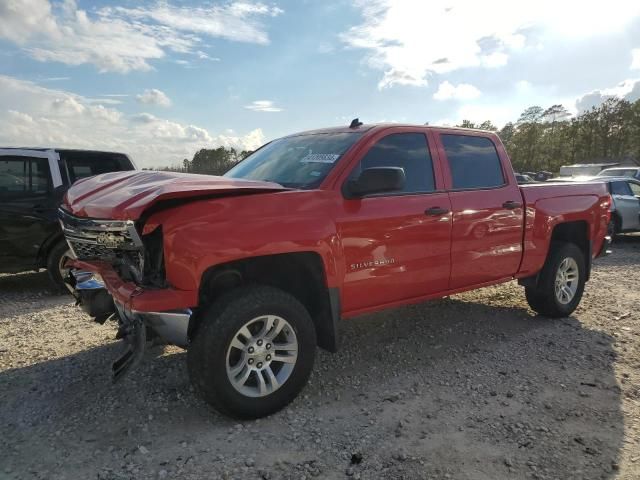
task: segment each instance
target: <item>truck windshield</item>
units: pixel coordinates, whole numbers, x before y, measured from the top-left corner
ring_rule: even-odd
[[[340,158],[362,135],[358,132],[311,134],[287,137],[275,140],[256,151],[226,173],[225,177],[275,182],[285,187],[307,189],[317,188]]]

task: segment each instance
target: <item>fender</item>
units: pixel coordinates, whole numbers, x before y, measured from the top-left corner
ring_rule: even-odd
[[[212,266],[257,256],[302,252],[315,252],[322,258],[328,288],[341,288],[340,266],[343,262],[343,254],[332,213],[337,207],[336,196],[331,192],[316,190],[312,195],[304,191],[290,191],[241,197],[231,197],[197,201],[180,207],[180,215],[172,215],[174,209],[165,210],[149,217],[148,224],[163,223],[166,280],[175,288],[183,290],[197,290],[203,273]]]

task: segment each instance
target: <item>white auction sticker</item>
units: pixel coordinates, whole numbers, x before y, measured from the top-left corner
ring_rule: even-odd
[[[321,154],[315,153],[317,154],[309,154],[304,157],[299,161],[302,163],[327,163],[325,164],[334,163],[338,159],[340,155],[336,154]]]

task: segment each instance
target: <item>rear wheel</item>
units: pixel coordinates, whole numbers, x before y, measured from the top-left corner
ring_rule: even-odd
[[[584,255],[581,249],[572,243],[554,243],[550,246],[551,252],[540,274],[537,286],[533,287],[525,287],[526,298],[531,308],[539,314],[554,318],[569,316],[577,307],[583,294],[586,278],[586,272]]]
[[[288,293],[272,287],[262,286],[240,287],[224,295],[208,308],[188,350],[188,366],[191,382],[204,399],[222,413],[235,417],[254,418],[265,416],[280,410],[294,399],[307,382],[313,366],[316,343],[315,329],[309,314],[300,302]]]
[[[69,269],[64,266],[65,261],[69,258],[71,258],[71,252],[67,243],[63,240],[61,240],[52,248],[47,259],[47,270],[50,279],[59,293],[67,293],[69,292],[68,288],[64,282],[64,278],[68,276]]]

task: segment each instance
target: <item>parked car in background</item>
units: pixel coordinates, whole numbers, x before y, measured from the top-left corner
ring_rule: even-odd
[[[611,235],[623,233],[640,231],[640,180],[628,177],[611,177],[604,180],[607,185],[613,200],[612,209],[612,214],[609,229]],[[594,179],[600,180],[599,176]]]
[[[553,177],[553,173],[551,172],[542,170],[542,171],[535,172],[529,171],[523,172],[523,174],[528,176],[532,178],[534,181],[539,182],[543,182],[548,180]]]
[[[602,171],[611,167],[615,167],[618,163],[590,163],[588,164],[575,164],[563,166],[560,166],[559,177],[591,177],[597,175]]]
[[[221,177],[163,172],[126,172],[103,175],[79,182],[69,191],[59,213],[66,237],[79,258],[72,260],[69,280],[81,305],[100,323],[111,317],[119,322],[119,336],[129,348],[111,365],[115,378],[119,378],[142,358],[146,340],[154,336],[187,349],[187,366],[195,390],[221,412],[240,417],[260,417],[274,412],[289,403],[305,385],[313,367],[316,346],[335,352],[339,345],[340,319],[518,279],[533,310],[549,317],[567,317],[578,306],[594,259],[607,251],[611,198],[603,183],[517,185],[511,163],[497,134],[486,131],[410,125],[361,125],[356,119],[350,127],[317,130],[279,138],[260,148]]]
[[[608,168],[598,173],[597,177],[629,177],[634,178],[640,180],[640,167],[616,167],[612,168]]]
[[[57,216],[57,209],[66,191],[77,180],[102,173],[136,169],[128,156],[120,153],[59,149],[0,148],[0,273],[11,273],[42,268],[47,268],[50,278],[58,288],[64,289],[62,262],[70,252],[62,233]]]
[[[526,174],[515,173],[515,177],[518,184],[524,184],[535,183],[535,180],[530,176]]]
[[[553,182],[562,183],[592,182],[605,183],[612,198],[611,212],[612,212],[608,230],[610,236],[626,233],[636,232],[640,231],[640,180],[627,176],[616,177],[599,175],[588,177],[561,177],[552,179]]]

